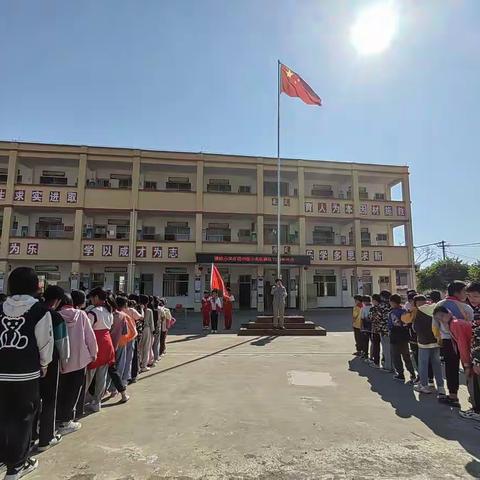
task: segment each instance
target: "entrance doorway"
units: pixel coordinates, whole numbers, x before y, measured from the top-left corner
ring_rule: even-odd
[[[251,304],[251,275],[239,275],[239,308],[250,308]]]
[[[142,294],[149,295],[153,295],[153,274],[141,274],[140,281],[140,293]]]

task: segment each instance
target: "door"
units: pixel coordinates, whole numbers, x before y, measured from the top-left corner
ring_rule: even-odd
[[[251,296],[251,275],[239,275],[239,308],[250,308]]]
[[[149,295],[153,295],[153,274],[141,274],[140,281],[140,293],[142,294]]]

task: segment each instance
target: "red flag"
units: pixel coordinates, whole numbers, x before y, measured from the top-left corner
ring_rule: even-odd
[[[305,81],[301,77],[288,67],[282,64],[281,65],[281,92],[285,93],[289,96],[294,97],[298,97],[307,104],[321,106],[321,99]]]
[[[223,294],[224,291],[225,293],[225,288],[223,279],[217,267],[213,264],[212,263],[211,272],[210,285],[212,290],[215,289],[219,290],[219,294]]]

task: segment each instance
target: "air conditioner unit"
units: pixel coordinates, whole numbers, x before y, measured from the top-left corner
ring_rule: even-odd
[[[110,179],[110,184],[111,188],[119,188],[119,179],[112,179],[114,178]]]
[[[375,193],[374,198],[376,200],[385,200],[385,194],[383,193]]]

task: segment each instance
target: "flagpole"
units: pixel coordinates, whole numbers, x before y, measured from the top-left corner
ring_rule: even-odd
[[[277,60],[277,77],[278,81],[277,96],[277,278],[281,278],[281,259],[280,254],[281,242],[280,238],[281,202],[280,183],[281,185],[281,170],[280,147],[280,94],[281,90],[280,86],[281,78],[281,64],[279,60]]]

